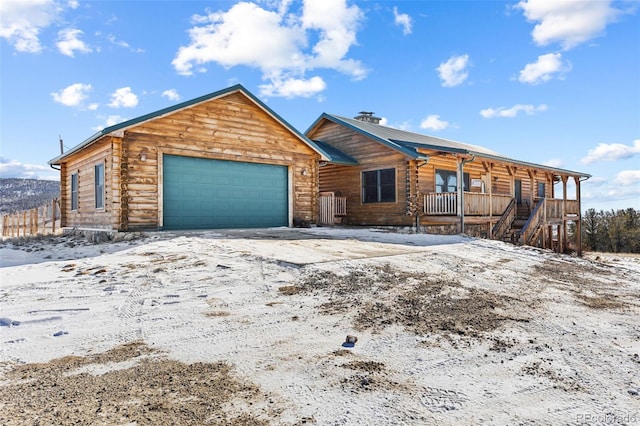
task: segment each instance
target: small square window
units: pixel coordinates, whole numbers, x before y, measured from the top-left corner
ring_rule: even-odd
[[[392,169],[385,169],[362,172],[362,195],[364,203],[395,202],[396,200],[396,188],[395,169],[391,168]]]

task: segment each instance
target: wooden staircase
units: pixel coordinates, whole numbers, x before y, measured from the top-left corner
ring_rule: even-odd
[[[517,204],[515,208],[515,214],[510,226],[506,231],[500,238],[502,241],[507,242],[514,244],[519,244],[522,229],[529,219],[531,212],[530,205],[526,202],[521,204]]]

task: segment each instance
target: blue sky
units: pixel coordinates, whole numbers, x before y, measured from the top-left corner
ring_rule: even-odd
[[[583,184],[583,209],[640,208],[640,1],[575,0],[469,1],[355,1],[333,0],[282,1],[107,1],[1,0],[0,11],[0,177],[58,178],[46,162],[59,154],[59,134],[67,150],[107,126],[240,83],[302,132],[323,112],[350,117],[363,110],[376,112],[386,125],[486,147],[512,158],[588,173],[594,176]]]

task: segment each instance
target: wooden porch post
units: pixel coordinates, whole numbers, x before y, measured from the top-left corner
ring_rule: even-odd
[[[55,234],[56,228],[56,200],[55,198],[52,202],[52,234]]]
[[[567,236],[568,235],[567,228],[566,204],[567,198],[567,186],[568,176],[562,175],[563,187],[563,196],[561,212],[562,222],[562,232],[563,236],[561,249],[561,253],[566,253],[568,245]]]
[[[464,206],[462,205],[463,201],[462,197],[462,193],[464,186],[463,180],[464,176],[462,169],[462,162],[460,157],[456,155],[457,165],[456,170],[457,178],[457,192],[456,201],[457,207],[456,212],[459,219],[458,226],[458,233],[464,232],[463,218],[464,214]]]
[[[576,187],[576,196],[578,207],[578,219],[576,223],[576,230],[577,236],[576,234],[577,253],[579,257],[582,257],[582,241],[581,220],[582,216],[581,207],[581,198],[580,181],[579,177],[575,176],[574,175],[574,179]]]

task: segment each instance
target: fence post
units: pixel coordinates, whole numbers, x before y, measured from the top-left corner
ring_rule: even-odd
[[[52,201],[52,234],[55,235],[56,221],[56,201],[55,197]]]

